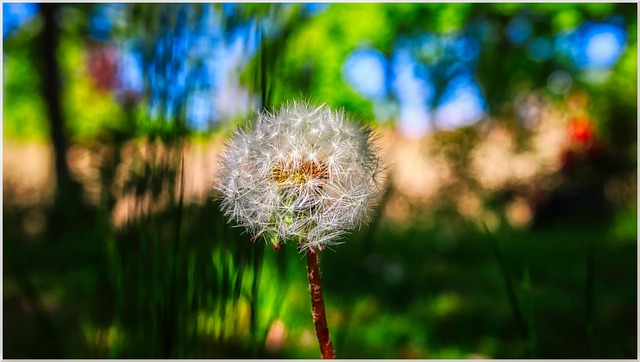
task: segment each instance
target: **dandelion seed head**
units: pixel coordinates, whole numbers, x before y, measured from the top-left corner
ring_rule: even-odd
[[[381,194],[380,180],[381,170],[371,129],[358,124],[350,119],[343,111],[334,111],[323,105],[317,106],[307,102],[292,102],[271,113],[263,110],[248,127],[236,130],[227,144],[220,161],[221,165],[218,182],[215,187],[221,195],[221,208],[227,217],[246,229],[254,238],[261,237],[277,247],[279,243],[294,240],[299,243],[298,248],[303,252],[336,244],[345,233],[367,223],[371,219],[373,207]]]

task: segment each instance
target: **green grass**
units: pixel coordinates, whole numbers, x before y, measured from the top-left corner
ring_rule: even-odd
[[[636,316],[637,296],[637,242],[631,212],[621,212],[609,220],[583,220],[579,223],[561,221],[543,228],[517,232],[503,226],[490,235],[471,226],[448,229],[446,219],[431,221],[431,227],[416,225],[400,228],[384,221],[351,235],[343,244],[322,252],[320,261],[330,331],[339,358],[466,358],[477,355],[498,358],[632,358],[637,348]],[[252,244],[242,230],[227,225],[213,200],[203,205],[183,205],[176,201],[166,211],[135,220],[118,232],[107,227],[102,213],[96,212],[96,220],[79,231],[72,225],[55,240],[45,233],[33,240],[20,230],[21,210],[5,210],[4,330],[5,357],[188,358],[319,358],[319,349],[315,341],[304,258],[290,244],[277,251],[260,243]],[[269,327],[279,319],[285,325],[285,342],[278,350],[264,348]],[[510,301],[504,276],[508,275],[514,298]],[[518,325],[518,312],[525,328]],[[503,258],[498,260],[495,245]]]

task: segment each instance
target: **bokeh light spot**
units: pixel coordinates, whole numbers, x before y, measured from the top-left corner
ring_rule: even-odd
[[[508,39],[512,42],[518,44],[522,44],[531,36],[532,32],[532,28],[530,23],[528,19],[522,17],[518,17],[511,20],[508,25],[505,31]]]
[[[570,75],[566,72],[561,70],[557,70],[550,74],[547,80],[547,85],[550,91],[554,94],[559,95],[564,94],[569,91],[572,85],[572,79]]]
[[[353,52],[347,59],[343,67],[343,75],[348,84],[361,94],[367,98],[379,98],[384,96],[386,92],[385,87],[385,73],[386,61],[383,55],[379,51],[372,49],[361,49]]]

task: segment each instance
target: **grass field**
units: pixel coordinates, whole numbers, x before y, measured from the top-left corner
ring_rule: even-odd
[[[633,358],[637,349],[637,221],[636,210],[621,210],[606,217],[588,215],[560,218],[541,227],[515,231],[505,222],[491,231],[444,215],[399,225],[382,215],[375,224],[348,237],[344,244],[320,253],[329,326],[339,358]],[[181,204],[178,191],[162,212],[138,215],[118,230],[110,226],[108,212],[90,205],[75,221],[33,236],[26,232],[24,219],[33,218],[33,209],[4,208],[4,356],[8,358],[29,357],[214,358],[252,357],[319,358],[319,351],[313,330],[304,258],[291,244],[277,251],[261,243],[253,244],[241,231],[226,224],[213,198],[201,204]]]

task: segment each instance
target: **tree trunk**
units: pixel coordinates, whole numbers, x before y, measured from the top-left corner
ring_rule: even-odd
[[[48,119],[50,124],[50,134],[54,152],[56,177],[58,190],[68,185],[70,180],[70,175],[66,159],[66,152],[68,148],[68,141],[65,134],[64,123],[61,106],[61,78],[56,55],[58,46],[59,32],[55,20],[55,12],[59,8],[59,4],[49,3],[42,3],[40,7],[44,25],[41,35],[40,50],[41,48],[41,89],[47,108]]]

